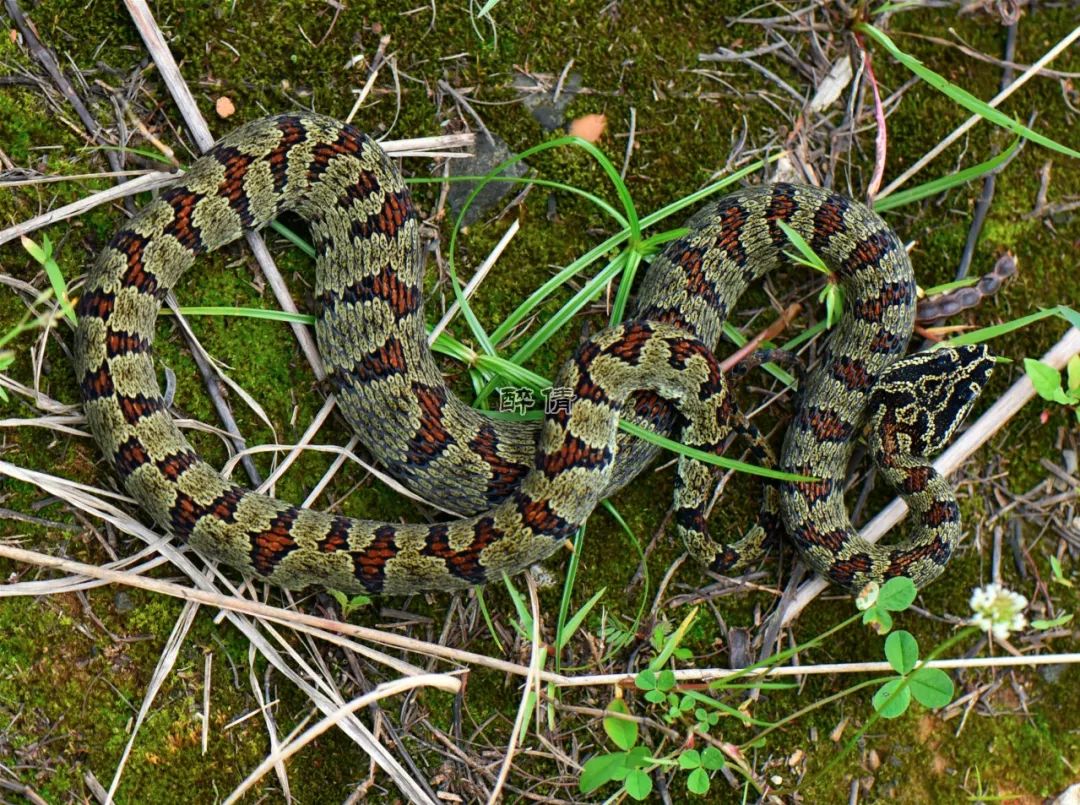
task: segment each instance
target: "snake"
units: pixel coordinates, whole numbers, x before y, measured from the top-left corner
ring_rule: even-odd
[[[586,339],[558,372],[557,387],[573,390],[571,405],[554,407],[540,421],[499,419],[462,401],[449,390],[427,341],[418,212],[399,171],[374,140],[352,126],[317,113],[295,112],[255,120],[228,134],[117,231],[92,266],[76,306],[74,364],[90,431],[128,493],[157,525],[208,557],[288,590],[315,585],[347,593],[396,594],[465,588],[520,571],[558,551],[604,498],[634,481],[660,448],[619,431],[622,417],[703,452],[719,453],[731,432],[749,432],[713,354],[727,316],[749,284],[790,261],[783,222],[800,234],[831,270],[844,295],[843,313],[818,350],[820,361],[803,379],[777,465],[791,479],[767,483],[760,516],[746,535],[731,543],[713,538],[705,521],[713,472],[699,456],[679,455],[673,520],[690,553],[712,571],[732,574],[750,565],[786,533],[809,566],[848,591],[899,575],[924,585],[940,575],[961,533],[956,494],[928,460],[952,436],[987,381],[994,359],[981,344],[904,356],[913,326],[917,287],[905,248],[890,228],[867,207],[827,190],[789,184],[749,186],[704,206],[650,263],[626,321]],[[158,385],[152,351],[156,319],[165,296],[197,258],[265,225],[287,211],[306,220],[316,252],[316,339],[343,414],[375,460],[413,492],[460,515],[442,522],[399,523],[362,520],[300,507],[244,488],[201,459],[175,424]],[[869,454],[914,512],[912,534],[893,546],[870,544],[856,534],[843,501],[843,488],[853,448],[864,431]]]

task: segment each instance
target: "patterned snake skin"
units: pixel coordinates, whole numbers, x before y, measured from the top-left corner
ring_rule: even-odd
[[[676,527],[694,555],[715,571],[732,572],[755,560],[780,531],[788,533],[811,566],[848,590],[901,573],[924,585],[940,574],[960,531],[954,494],[926,459],[950,437],[985,382],[993,361],[981,346],[902,357],[914,323],[915,283],[903,246],[881,220],[862,206],[820,189],[782,185],[746,189],[709,205],[689,222],[689,232],[652,261],[630,321],[589,338],[562,370],[557,384],[575,392],[570,411],[555,410],[541,423],[496,421],[456,399],[445,385],[425,339],[418,219],[401,176],[375,143],[352,127],[314,114],[296,113],[254,121],[229,135],[115,235],[93,268],[77,309],[76,366],[91,430],[128,491],[157,523],[208,556],[288,589],[317,584],[347,592],[400,593],[465,587],[515,572],[551,554],[582,524],[600,499],[633,480],[657,450],[616,432],[620,415],[715,453],[732,427],[754,435],[736,411],[712,353],[726,315],[748,284],[782,263],[786,239],[776,222],[790,223],[832,268],[845,291],[845,314],[823,346],[820,367],[804,380],[798,409],[783,446],[780,468],[817,479],[769,487],[760,522],[736,545],[722,546],[709,537],[703,514],[712,478],[707,464],[681,458],[676,490]],[[318,343],[339,393],[341,409],[376,458],[415,492],[468,516],[447,523],[407,525],[354,520],[295,507],[234,485],[198,457],[173,423],[157,384],[151,350],[156,318],[165,294],[200,253],[213,250],[291,210],[307,219],[317,249]],[[892,548],[865,544],[853,532],[843,501],[843,483],[854,441],[868,422],[871,455],[914,510],[913,539]]]

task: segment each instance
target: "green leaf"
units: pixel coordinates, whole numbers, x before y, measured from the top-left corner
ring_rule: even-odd
[[[598,754],[585,762],[579,781],[579,790],[583,793],[590,793],[607,783],[625,776],[626,766],[626,752]]]
[[[1051,566],[1053,581],[1058,584],[1068,587],[1073,587],[1073,582],[1065,577],[1060,561],[1056,556],[1051,555],[1049,558]]]
[[[53,258],[52,244],[47,235],[43,236],[42,243],[40,247],[25,235],[21,237],[21,244],[43,268],[49,280],[54,293],[66,318],[72,323],[76,323],[76,315],[67,293],[66,281],[59,266]]]
[[[477,587],[476,597],[479,608],[488,630],[489,635],[497,646],[502,650],[502,645],[489,610],[484,597],[483,587]]]
[[[668,633],[670,629],[670,624],[665,620],[654,626],[650,636],[650,644],[653,649],[658,652],[662,650]]]
[[[655,704],[660,704],[666,701],[666,695],[661,691],[653,689],[655,690],[650,690],[645,693],[644,698],[649,702]]]
[[[532,720],[538,699],[537,691],[531,687],[524,699],[522,710],[522,724],[529,724]],[[539,659],[538,662],[538,667],[545,667],[546,657],[546,646],[538,652]],[[520,731],[518,738],[518,748],[523,747],[527,736],[527,728]]]
[[[647,668],[638,673],[635,678],[635,684],[638,689],[647,691],[656,689],[657,685],[657,677],[655,671]]]
[[[525,640],[531,640],[533,621],[531,613],[524,597],[513,584],[508,576],[504,572],[503,580],[518,615],[518,620],[512,622],[512,624]]]
[[[911,695],[910,689],[904,685],[905,680],[901,678],[894,678],[882,685],[874,695],[872,701],[874,708],[883,718],[890,719],[898,717],[904,713],[910,705]]]
[[[177,164],[174,160],[158,151],[149,149],[144,149],[127,146],[95,146],[78,149],[81,151],[93,152],[94,151],[113,151],[126,154],[134,154],[167,166],[169,170],[176,168]]]
[[[642,768],[655,762],[651,755],[650,750],[644,746],[636,746],[627,753],[626,766],[631,769],[636,768]]]
[[[826,328],[832,328],[840,319],[843,307],[842,303],[843,297],[843,289],[837,284],[830,282],[822,290],[819,295],[819,302],[824,300],[826,308]]]
[[[358,594],[350,599],[342,608],[343,615],[347,618],[355,611],[370,604],[372,600],[369,596],[362,594]]]
[[[1024,362],[1025,372],[1032,383],[1036,391],[1042,398],[1053,401],[1056,395],[1062,393],[1060,372],[1051,366],[1041,361],[1025,357]]]
[[[653,788],[653,783],[651,777],[645,772],[641,770],[632,770],[627,776],[624,782],[624,787],[628,794],[634,799],[638,801],[642,801],[648,798]]]
[[[917,589],[911,579],[906,577],[895,577],[886,581],[881,588],[878,600],[878,606],[891,611],[904,611],[913,603],[917,595]]]
[[[889,635],[885,642],[884,651],[890,666],[901,675],[906,674],[914,668],[918,660],[919,650],[917,641],[910,633],[904,630],[900,630]]]
[[[694,749],[686,749],[679,754],[678,761],[679,769],[687,770],[699,768],[702,764],[701,756],[698,750]]]
[[[864,612],[862,620],[863,624],[869,626],[878,634],[886,634],[891,630],[893,623],[893,618],[887,610],[879,606],[874,606]]]
[[[807,242],[793,227],[781,220],[775,221],[788,239],[799,253],[799,255],[787,254],[794,261],[812,268],[831,276],[832,272],[823,261],[813,250]]]
[[[1032,620],[1031,625],[1033,629],[1040,630],[1047,630],[1059,627],[1073,620],[1073,613],[1067,613],[1051,620],[1041,619]]]
[[[636,721],[618,717],[620,715],[629,715],[629,709],[623,699],[615,698],[608,706],[606,711],[610,714],[617,714],[606,716],[603,720],[603,726],[605,731],[614,744],[623,750],[630,750],[638,741],[638,725]]]
[[[529,388],[537,392],[552,385],[545,378],[506,359],[495,355],[477,354],[473,361],[474,366],[489,372],[502,378],[514,385]]]
[[[23,247],[39,264],[43,264],[47,259],[45,251],[26,235],[21,236],[21,243]]]
[[[657,675],[657,689],[661,691],[669,691],[675,688],[676,684],[676,678],[674,672],[669,669],[664,669]]]
[[[880,585],[875,581],[870,581],[859,593],[855,599],[855,603],[857,610],[865,612],[876,605],[880,591]]]
[[[606,587],[603,587],[592,596],[566,623],[564,628],[560,634],[556,645],[559,650],[564,648],[580,626],[584,619],[606,591]]]
[[[865,23],[854,26],[856,30],[866,34],[880,44],[896,59],[931,86],[968,110],[1016,134],[1050,149],[1074,158],[1080,158],[1080,153],[1056,142],[1014,120],[963,89],[949,82],[943,77],[925,66],[916,58],[901,51],[888,36],[873,26]]]
[[[1067,386],[1070,392],[1080,391],[1080,355],[1074,355],[1069,360],[1067,364]]]
[[[726,762],[722,752],[714,746],[708,746],[702,752],[702,767],[708,770],[714,771],[719,770],[725,767]]]
[[[947,673],[941,669],[924,667],[917,670],[911,675],[909,683],[910,690],[915,699],[925,706],[932,709],[944,707],[951,702],[954,692],[953,682]]]
[[[687,787],[690,792],[697,795],[703,795],[708,792],[710,785],[710,780],[708,775],[702,768],[698,768],[691,771],[687,779]]]

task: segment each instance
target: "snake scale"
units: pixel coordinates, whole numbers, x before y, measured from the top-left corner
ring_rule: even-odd
[[[906,251],[891,230],[867,208],[824,190],[783,184],[747,188],[708,205],[690,220],[687,232],[652,260],[628,322],[590,337],[561,370],[557,385],[574,391],[569,411],[557,406],[541,423],[495,420],[459,401],[446,387],[426,340],[417,214],[400,174],[375,143],[350,125],[307,112],[259,119],[229,134],[118,232],[100,254],[78,302],[75,363],[91,431],[128,491],[157,524],[208,556],[287,589],[316,584],[343,591],[394,594],[465,587],[520,570],[554,552],[584,521],[602,498],[633,480],[657,449],[616,432],[621,415],[715,453],[740,417],[713,354],[726,316],[747,285],[785,261],[781,220],[796,229],[833,270],[845,293],[844,314],[821,348],[820,365],[806,377],[781,453],[779,468],[815,479],[769,487],[760,523],[735,545],[722,545],[708,535],[704,513],[712,477],[707,465],[681,456],[675,491],[676,527],[693,555],[717,572],[735,572],[756,559],[780,531],[787,533],[811,566],[848,591],[899,574],[924,585],[941,573],[959,534],[959,511],[952,491],[926,458],[950,438],[988,377],[993,360],[982,346],[903,356],[912,330],[916,287]],[[414,491],[465,516],[431,525],[363,521],[301,508],[241,488],[201,460],[175,426],[157,384],[150,347],[163,297],[200,253],[218,248],[289,210],[307,219],[316,251],[317,338],[344,413],[373,456]],[[868,424],[870,454],[914,510],[913,537],[894,547],[870,545],[855,535],[843,502],[843,483],[855,440]]]

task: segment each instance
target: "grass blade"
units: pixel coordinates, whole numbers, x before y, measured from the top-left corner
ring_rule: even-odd
[[[1053,308],[1045,309],[1001,324],[989,326],[965,333],[934,345],[930,350],[981,343],[1022,328],[1040,320],[1057,316],[1069,321],[1069,317],[1063,312],[1068,309],[1058,306]]]
[[[585,618],[596,604],[606,592],[606,587],[602,587],[566,622],[565,626],[559,633],[557,637],[557,649],[560,651],[565,647],[581,625]]]
[[[916,58],[900,50],[888,36],[878,29],[866,23],[861,23],[855,26],[855,30],[864,33],[882,46],[896,59],[931,86],[964,108],[1018,135],[1050,149],[1074,158],[1080,158],[1080,153],[1049,138],[1027,127],[994,108],[962,88],[953,84],[942,76],[926,67]]]
[[[47,235],[43,236],[42,245],[38,246],[34,241],[24,235],[21,239],[22,246],[43,268],[49,280],[54,293],[66,318],[73,324],[76,322],[76,316],[67,291],[66,281],[60,268],[53,257],[52,244]]]
[[[933,196],[993,172],[1003,165],[1015,154],[1022,140],[1018,138],[1005,150],[991,159],[949,175],[931,181],[905,191],[895,193],[873,203],[873,209],[879,213],[886,211]]]
[[[626,432],[683,456],[721,467],[777,480],[806,482],[818,480],[812,477],[782,472],[778,470],[758,466],[716,455],[684,445],[626,420],[620,420],[620,428]]]

